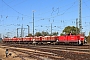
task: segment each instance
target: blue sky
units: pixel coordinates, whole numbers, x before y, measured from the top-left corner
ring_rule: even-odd
[[[76,18],[80,17],[79,16],[79,0],[0,0],[0,29],[1,27],[0,32],[3,37],[3,35],[7,36],[7,35],[11,37],[16,36],[16,32],[17,30],[15,29],[20,28],[21,28],[21,27],[23,23],[23,27],[26,28],[27,28],[27,25],[31,26],[30,27],[30,33],[32,33],[32,28],[33,24],[32,26],[33,16],[33,10],[34,12],[35,28],[35,32],[37,31],[41,32],[42,31],[46,31],[50,32],[51,30],[51,22],[53,27],[52,28],[53,30],[51,31],[56,32],[58,31],[59,33],[60,34],[65,27],[68,26],[76,26]],[[90,0],[82,0],[82,22],[83,32],[87,32],[86,33],[87,36],[90,30],[89,27],[90,29],[89,25],[90,27],[90,11],[89,13],[90,9]],[[27,35],[28,31],[27,33],[27,29],[24,30],[24,35]],[[19,35],[20,37],[20,32],[21,32],[19,29]]]

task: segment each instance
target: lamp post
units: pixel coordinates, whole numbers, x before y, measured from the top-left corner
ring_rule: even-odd
[[[51,24],[51,36],[52,34],[52,22]]]
[[[20,28],[17,28],[17,38],[18,36],[18,29]]]
[[[28,37],[30,32],[30,30],[29,32],[30,26],[28,25],[27,24],[28,28]]]
[[[34,10],[33,12],[33,37],[34,35]]]
[[[9,34],[12,32],[7,32],[7,37],[9,37]]]

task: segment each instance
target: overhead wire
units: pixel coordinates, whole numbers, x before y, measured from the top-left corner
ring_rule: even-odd
[[[1,1],[10,8],[17,13],[21,15],[31,17],[27,15],[25,15],[16,10],[8,4],[3,0]]]
[[[11,2],[16,1],[14,0],[12,1],[8,1],[8,4],[13,3]],[[2,6],[1,4],[0,8],[4,7],[4,5]],[[2,2],[4,1],[2,0],[1,0]]]
[[[22,15],[24,15],[14,9],[4,2],[4,3],[14,10],[15,11],[20,14]],[[59,13],[59,8],[57,8],[57,9]],[[40,19],[43,20],[45,19]],[[68,9],[67,8],[67,10],[68,10]],[[58,13],[57,14],[58,16]],[[63,14],[64,14],[64,13],[63,12]],[[61,13],[61,15],[62,15],[62,14]],[[53,16],[53,18],[54,18],[54,17]],[[17,19],[18,19],[18,18],[17,17]]]
[[[76,2],[76,0],[70,7],[65,10],[62,14],[55,16],[55,17],[63,15],[70,9],[73,7]]]
[[[51,17],[46,19],[49,19],[49,22],[51,18],[56,18],[54,17],[60,16],[58,15],[59,11],[59,8],[58,8],[55,10],[53,6],[51,16],[52,16],[52,13],[58,11],[57,15],[58,16]],[[60,15],[63,15],[64,15],[66,11],[73,7],[73,6],[76,2],[75,0],[74,4],[66,10],[65,11],[63,14]],[[64,23],[64,20],[62,20],[61,23]],[[44,18],[40,20],[45,20],[45,18]],[[74,18],[74,20],[75,20],[75,19]]]
[[[86,3],[85,1],[84,3],[89,10],[90,10],[90,8]]]
[[[40,19],[42,20],[49,19],[57,17],[65,14],[68,10],[72,8],[76,2],[76,1],[68,8],[61,14],[59,14],[59,9],[58,7],[55,11],[53,6],[52,11],[51,15],[52,15],[53,12],[58,11],[57,15],[56,16],[49,16],[51,17],[45,18]]]
[[[76,0],[73,5],[70,7],[63,13],[59,15],[52,17],[46,19],[54,18],[58,16],[63,15],[70,9],[73,7],[76,2]],[[52,13],[56,11],[56,9],[55,11],[53,6],[52,11],[54,11],[50,14],[52,15]],[[86,18],[90,16],[84,16],[86,17],[82,17],[82,18]],[[45,18],[44,18],[40,20],[45,20]],[[72,19],[75,20],[77,19]],[[69,20],[71,20],[70,18]],[[74,22],[75,24],[75,21]]]
[[[68,10],[72,8],[73,5],[66,10],[65,11],[65,12],[61,14],[59,15],[64,15]],[[49,19],[52,18],[51,16]],[[16,11],[17,13],[19,12],[17,11]],[[56,18],[58,15],[57,13],[57,15]],[[59,10],[58,8],[57,10]],[[45,20],[44,18],[43,20]],[[55,9],[55,11],[56,11],[56,10]],[[22,14],[21,13],[21,15],[22,15]],[[2,15],[2,17],[3,17],[3,16]],[[54,18],[55,18],[55,17],[54,16]],[[63,23],[63,20],[62,21]]]
[[[62,8],[68,6],[68,4],[65,4],[65,5],[61,7],[57,7],[56,10],[53,6],[52,8],[52,12],[51,11],[47,11],[50,12],[51,12],[51,14],[52,16],[52,13],[56,12],[57,12],[57,15],[59,15],[59,8]],[[49,18],[42,18],[39,20],[49,19],[54,17],[49,16],[51,17]],[[46,14],[47,12],[44,13],[40,14],[37,15],[39,15]],[[63,0],[59,0],[61,1]],[[73,3],[72,2],[72,4],[73,4]],[[62,15],[62,14],[61,13],[61,15]]]

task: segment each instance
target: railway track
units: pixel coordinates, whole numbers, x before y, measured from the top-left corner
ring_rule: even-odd
[[[31,49],[31,50],[30,49],[22,49],[22,48],[20,48],[18,49],[18,47],[15,48],[13,48],[13,46],[12,47],[11,46],[10,47],[6,47],[7,48],[11,51],[15,53],[15,51],[20,52],[28,55],[21,55],[21,54],[17,54],[17,56],[16,57],[19,57],[22,58],[22,60],[25,60],[24,57],[28,57],[28,58],[34,58],[38,60],[53,60],[54,59],[54,60],[60,60],[61,59],[63,60],[63,57],[60,57],[61,56],[55,55],[56,54],[50,53],[50,52],[43,52],[43,51],[40,51],[35,49]],[[5,44],[4,46],[6,46]],[[5,48],[5,47],[4,48]]]
[[[61,51],[59,50],[63,51],[61,50],[70,51],[74,51],[86,53],[90,54],[89,51],[90,53],[90,46],[89,45],[81,46],[66,46],[58,45],[56,46],[49,46],[45,47],[41,46],[43,47],[40,46],[40,48],[45,49],[57,50]],[[58,48],[58,46],[59,46],[59,47]]]
[[[11,46],[23,48],[24,47],[29,49],[33,48],[32,49],[34,48],[35,50],[36,48],[45,49],[58,50],[63,50],[70,51],[68,50],[72,51],[83,52],[87,53],[90,52],[90,45],[79,46],[75,46],[63,45],[26,45],[28,44],[24,45],[23,44],[19,45],[18,44],[16,45],[12,45],[14,44],[10,45]],[[30,47],[29,48],[29,46],[30,46]]]
[[[37,51],[33,51],[23,50],[11,49],[12,50],[20,52],[27,54],[28,54],[28,57],[37,59],[38,60],[46,60],[44,59],[49,60],[55,59],[58,60],[62,58],[63,57],[59,57],[59,56],[52,53],[45,52]],[[48,59],[48,57],[49,57],[49,58]]]
[[[39,60],[46,60],[44,59],[49,60],[73,60],[71,59],[76,60],[90,60],[90,56],[89,58],[90,54],[90,49],[89,48],[90,46],[89,45],[81,46],[72,46],[58,45],[41,45],[43,46],[39,45],[21,45],[23,44],[17,45],[18,44],[15,45],[11,44],[7,46],[19,48],[24,48],[29,49],[29,50],[25,50],[15,49],[9,49],[11,50],[21,52],[29,55],[26,57],[30,57],[35,58]],[[31,52],[30,50],[31,49]]]

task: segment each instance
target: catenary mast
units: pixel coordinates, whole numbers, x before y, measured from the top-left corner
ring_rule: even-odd
[[[82,25],[81,14],[81,0],[79,0],[79,25],[80,35],[82,32]]]

